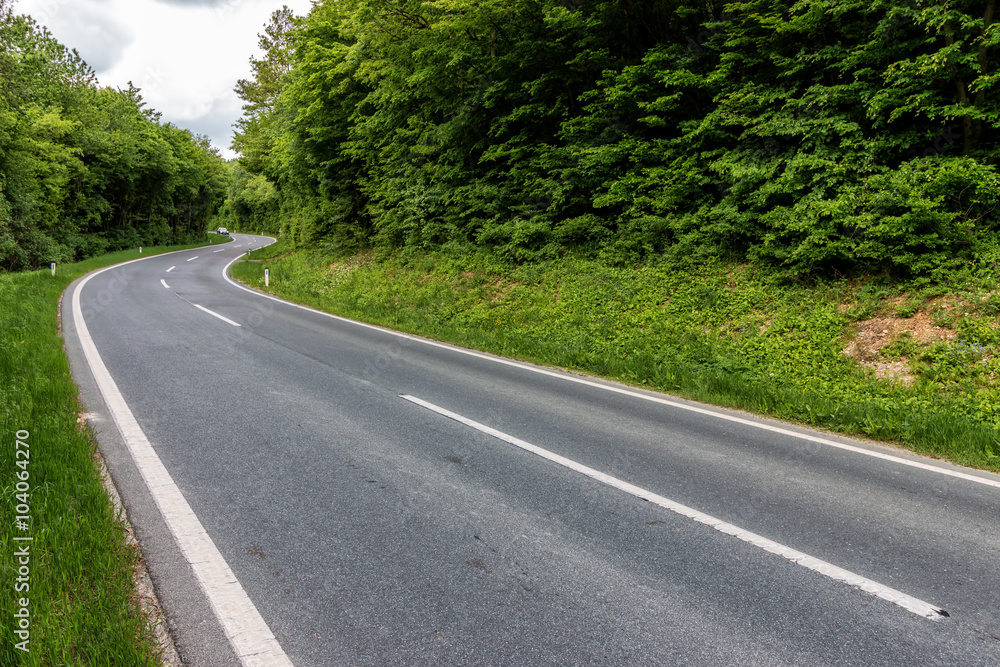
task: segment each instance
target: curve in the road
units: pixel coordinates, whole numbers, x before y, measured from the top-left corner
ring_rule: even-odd
[[[72,295],[72,315],[85,356],[106,403],[125,442],[163,517],[201,586],[241,663],[247,667],[291,667],[291,662],[171,477],[150,443],[107,369],[90,335],[83,313],[80,296],[82,290],[92,278],[123,265],[116,265],[88,274],[78,283]],[[224,320],[222,316],[195,305]],[[153,258],[142,258],[131,263]]]

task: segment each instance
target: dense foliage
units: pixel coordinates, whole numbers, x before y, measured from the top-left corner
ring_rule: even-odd
[[[16,15],[0,1],[0,270],[18,270],[81,259],[117,249],[182,241],[202,233],[225,193],[229,177],[224,160],[211,148],[207,139],[160,121],[158,113],[146,108],[138,89],[117,90],[99,86],[93,71],[74,51],[68,50],[29,17]]]
[[[925,279],[955,263],[972,259],[995,232],[1000,180],[996,167],[1000,119],[1000,26],[994,22],[995,0],[761,0],[728,3],[680,0],[321,0],[302,20],[278,11],[261,42],[266,54],[255,62],[255,78],[237,88],[247,105],[235,146],[241,152],[247,189],[263,192],[262,176],[274,187],[269,224],[285,226],[298,244],[489,247],[520,260],[581,251],[617,264],[663,254],[673,258],[720,256],[746,258],[780,267],[792,276],[869,269]]]

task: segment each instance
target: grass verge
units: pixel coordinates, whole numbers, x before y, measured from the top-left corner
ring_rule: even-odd
[[[0,275],[0,379],[0,479],[2,515],[0,578],[5,589],[0,598],[3,642],[0,651],[1,665],[160,665],[159,647],[139,608],[133,582],[133,570],[142,557],[137,547],[126,542],[122,517],[116,515],[96,465],[96,446],[91,430],[81,425],[77,386],[73,381],[60,337],[57,312],[60,295],[73,280],[95,269],[140,257],[137,249],[58,267],[56,277],[45,271]],[[141,257],[181,248],[144,248]],[[28,516],[25,527],[17,526],[18,516]]]
[[[701,401],[898,444],[916,452],[983,469],[1000,471],[1000,394],[992,382],[1000,367],[1000,299],[992,291],[992,272],[956,275],[956,285],[909,292],[885,280],[842,280],[811,286],[782,284],[775,276],[751,266],[719,263],[684,269],[659,263],[620,269],[577,257],[515,266],[486,254],[453,256],[443,253],[380,256],[370,253],[335,260],[319,251],[290,251],[280,242],[233,267],[233,276],[262,290],[264,268],[271,269],[271,293],[336,314],[498,354],[584,372]]]

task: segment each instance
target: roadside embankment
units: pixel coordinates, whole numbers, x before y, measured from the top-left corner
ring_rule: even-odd
[[[1000,365],[1000,296],[990,289],[989,275],[963,274],[961,287],[938,287],[908,290],[882,280],[835,280],[812,285],[790,284],[751,265],[712,263],[689,269],[660,263],[618,268],[576,257],[516,266],[486,254],[456,257],[438,253],[379,256],[375,252],[333,259],[317,251],[290,251],[280,243],[233,267],[233,277],[264,290],[264,268],[270,269],[270,293],[347,317],[507,356],[588,373],[723,406],[734,407],[831,430],[891,442],[920,453],[988,470],[1000,470],[1000,394],[993,382]]]

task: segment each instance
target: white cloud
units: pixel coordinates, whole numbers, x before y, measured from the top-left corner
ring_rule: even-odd
[[[42,13],[34,18],[57,34],[74,34],[74,43],[65,45],[78,50],[91,67],[98,71],[111,66],[121,58],[125,50],[134,39],[129,27],[107,12],[99,5],[91,2],[63,3],[50,0],[42,3]]]
[[[199,6],[219,6],[227,4],[229,0],[155,0],[159,3],[184,7]]]
[[[237,79],[250,77],[249,57],[259,55],[257,40],[272,12],[286,4],[298,15],[308,13],[312,0],[21,0],[14,8],[20,13],[29,14],[48,27],[64,46],[76,49],[95,70],[102,85],[125,88],[129,81],[141,88],[148,105],[162,113],[163,120],[208,136],[227,155],[232,136],[231,127],[241,115],[241,103],[232,91]]]

